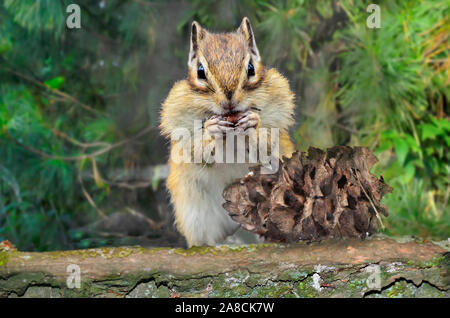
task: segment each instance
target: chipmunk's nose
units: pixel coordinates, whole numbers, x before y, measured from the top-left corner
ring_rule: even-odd
[[[233,99],[233,91],[231,90],[224,90],[223,92],[226,98],[221,101],[220,103],[226,112],[233,112],[233,111],[236,106],[235,102],[231,99]]]
[[[232,113],[236,107],[236,104],[231,101],[232,100],[225,99],[221,101],[220,104],[224,110],[224,111],[228,113]]]
[[[227,101],[222,104],[224,109],[228,112],[233,112],[234,108],[235,108],[235,104],[230,101]]]
[[[232,99],[233,95],[233,91],[231,90],[227,90],[224,92],[227,99],[230,100]]]

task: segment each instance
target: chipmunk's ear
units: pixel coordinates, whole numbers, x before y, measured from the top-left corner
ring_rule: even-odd
[[[193,63],[197,56],[198,51],[198,47],[200,42],[204,36],[205,32],[202,28],[198,22],[194,21],[192,24],[191,29],[190,44],[190,48],[188,64],[190,67],[192,63]]]
[[[250,49],[252,54],[255,61],[259,61],[260,59],[259,51],[258,50],[253,32],[250,21],[247,17],[244,17],[239,28],[238,27],[238,32],[241,32],[244,36],[247,41],[249,49]]]

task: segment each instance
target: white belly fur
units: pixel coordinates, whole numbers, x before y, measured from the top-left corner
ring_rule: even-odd
[[[192,245],[215,245],[222,242],[226,237],[232,234],[239,228],[239,224],[232,220],[222,205],[225,201],[223,197],[223,191],[225,187],[248,173],[249,164],[216,164],[211,167],[202,167],[199,165],[194,165],[188,175],[186,175],[188,184],[189,193],[185,198],[184,202],[176,202],[177,205],[176,210],[182,210],[181,216],[182,228],[194,229],[185,234]]]

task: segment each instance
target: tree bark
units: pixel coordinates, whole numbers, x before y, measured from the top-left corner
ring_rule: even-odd
[[[450,274],[449,242],[424,242],[411,239],[395,239],[378,236],[364,241],[358,240],[323,241],[309,244],[303,243],[285,245],[281,244],[269,244],[238,246],[198,247],[186,249],[126,247],[47,252],[20,252],[16,250],[0,251],[0,296],[7,297],[449,297]],[[76,280],[68,267],[71,263],[80,269],[80,287],[76,289]]]

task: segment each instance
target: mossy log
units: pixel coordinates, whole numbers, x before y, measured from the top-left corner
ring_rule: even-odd
[[[364,241],[353,239],[291,244],[269,244],[238,246],[198,247],[187,249],[125,247],[37,253],[33,252],[21,252],[13,249],[0,251],[0,296],[5,297],[450,297],[450,277],[449,242],[426,242],[409,239],[400,240],[377,236]],[[73,275],[68,268],[72,263],[80,268],[80,285],[77,289],[73,280],[67,279]]]

